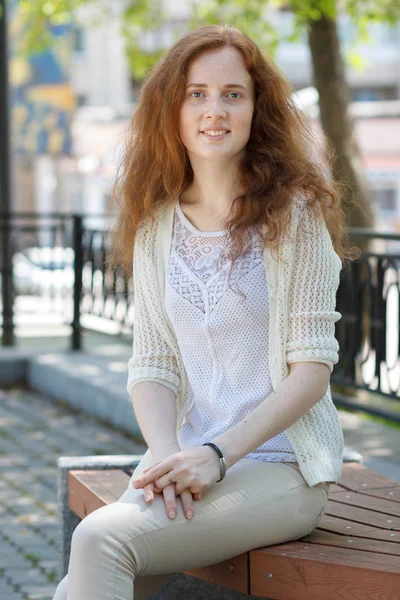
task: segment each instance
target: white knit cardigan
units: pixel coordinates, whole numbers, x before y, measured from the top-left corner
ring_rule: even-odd
[[[264,251],[264,266],[270,301],[269,365],[272,384],[274,390],[289,374],[289,362],[320,362],[326,364],[332,372],[333,366],[338,360],[338,343],[335,337],[335,323],[342,316],[335,311],[336,295],[342,263],[334,249],[322,215],[318,215],[300,198],[293,201],[289,227],[280,242],[278,256],[266,247]],[[163,384],[175,392],[177,405],[177,433],[182,425],[186,414],[193,405],[188,379],[173,328],[165,309],[166,274],[171,242],[175,202],[160,208],[154,220],[146,219],[139,228],[135,239],[133,263],[134,309],[133,353],[128,363],[128,377],[127,390],[130,395],[134,385],[142,381],[153,381]],[[330,384],[324,396],[296,422],[285,431],[293,447],[301,472],[310,487],[322,481],[337,482],[341,476],[344,439],[336,408],[332,403]]]

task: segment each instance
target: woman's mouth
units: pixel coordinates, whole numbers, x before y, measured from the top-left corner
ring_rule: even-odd
[[[212,130],[202,131],[201,133],[207,137],[208,138],[216,141],[224,139],[230,132],[229,130],[223,130],[225,129],[220,130],[216,129],[217,130]]]

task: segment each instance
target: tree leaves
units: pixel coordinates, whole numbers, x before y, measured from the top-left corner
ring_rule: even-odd
[[[373,22],[384,22],[395,24],[400,18],[400,0],[300,0],[192,0],[187,0],[190,7],[189,18],[182,18],[179,23],[171,24],[162,0],[126,0],[119,12],[121,21],[121,32],[125,41],[125,51],[133,76],[141,80],[167,50],[171,43],[181,35],[185,27],[191,29],[207,24],[226,23],[239,27],[253,39],[271,56],[275,56],[277,49],[282,42],[295,43],[303,39],[310,21],[319,21],[323,15],[332,19],[337,18],[339,11],[347,15],[354,27],[354,37],[351,41],[352,48],[347,50],[347,56],[351,56],[351,64],[362,65],[353,50],[357,44],[370,42],[369,25]],[[19,0],[17,7],[27,25],[21,52],[37,52],[54,44],[55,39],[48,26],[74,21],[77,10],[80,6],[92,4],[100,16],[113,12],[109,0]],[[282,34],[272,14],[276,8],[291,10],[293,14],[293,30]],[[166,39],[165,46],[152,47],[148,42],[150,34],[153,38]]]

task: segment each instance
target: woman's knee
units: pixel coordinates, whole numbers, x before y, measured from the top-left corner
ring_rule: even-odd
[[[53,600],[67,600],[67,592],[68,576],[66,575],[60,582],[57,587],[55,593]]]
[[[116,502],[94,511],[84,518],[75,529],[72,536],[71,549],[71,554],[79,553],[85,555],[87,553],[101,553],[103,549],[119,548],[123,544],[131,537],[135,537],[135,511],[133,506],[123,503]]]
[[[90,551],[95,548],[98,548],[99,544],[104,537],[108,528],[108,524],[107,519],[103,513],[104,512],[103,507],[86,516],[76,527],[73,533],[71,543],[71,553],[76,553],[77,551],[86,552]]]

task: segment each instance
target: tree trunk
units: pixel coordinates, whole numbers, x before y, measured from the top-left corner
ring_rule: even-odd
[[[349,107],[351,100],[350,92],[345,76],[345,71],[338,38],[336,21],[324,16],[318,21],[309,20],[308,37],[312,59],[314,84],[319,94],[320,119],[325,135],[333,144],[335,155],[332,167],[334,179],[345,184],[343,192],[343,206],[347,216],[347,225],[352,226],[369,228],[374,226],[374,213],[371,196],[363,168],[362,160],[355,136],[353,121],[349,112]],[[361,246],[361,240],[357,240],[357,246]],[[357,206],[351,205],[354,199]]]

